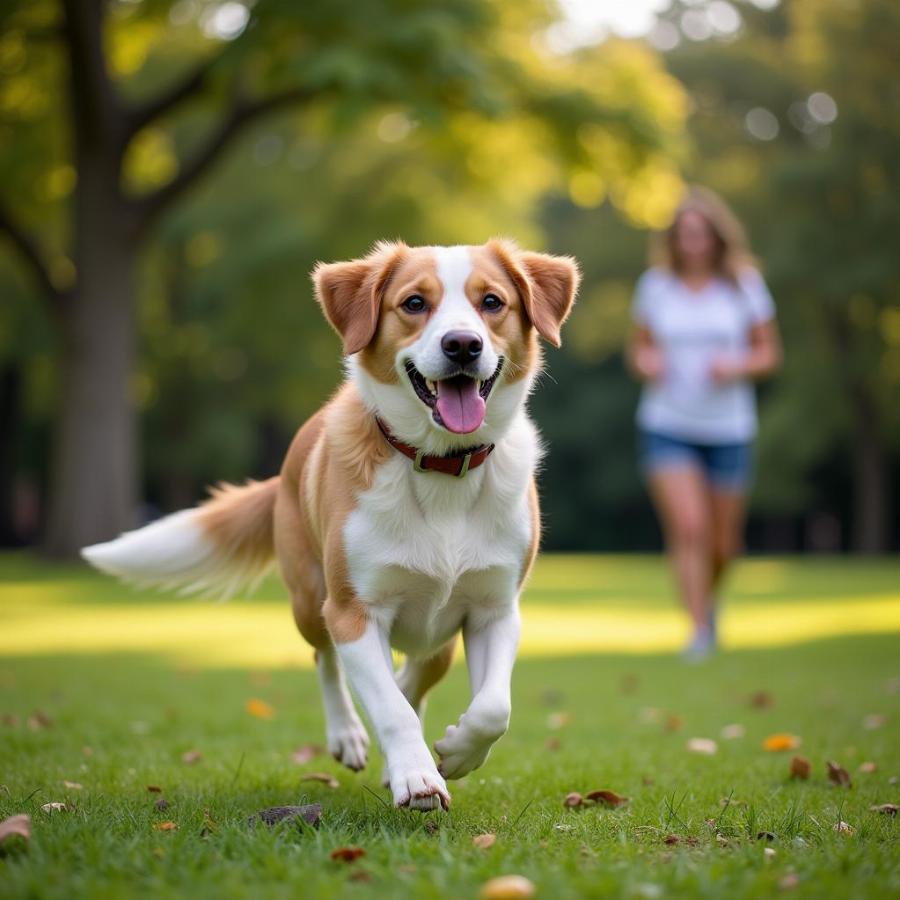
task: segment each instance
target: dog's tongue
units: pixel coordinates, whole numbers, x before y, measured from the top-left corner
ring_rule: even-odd
[[[476,380],[464,376],[458,376],[437,382],[437,395],[436,407],[446,428],[454,433],[465,434],[475,431],[483,422],[485,415],[485,402],[478,391]]]

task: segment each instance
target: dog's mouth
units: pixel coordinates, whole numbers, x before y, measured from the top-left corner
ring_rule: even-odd
[[[417,397],[432,410],[432,416],[436,424],[454,433],[467,434],[477,430],[483,422],[486,414],[486,402],[503,366],[502,356],[493,374],[487,379],[482,381],[471,377],[462,372],[436,381],[424,377],[410,360],[406,362],[406,371]]]

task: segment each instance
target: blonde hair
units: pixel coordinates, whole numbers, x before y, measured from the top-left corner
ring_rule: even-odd
[[[736,284],[740,273],[748,267],[756,267],[756,262],[750,251],[743,226],[722,198],[712,190],[698,185],[692,185],[679,205],[668,228],[657,234],[651,244],[650,260],[652,265],[660,266],[676,273],[681,272],[683,268],[678,251],[676,229],[681,216],[688,212],[695,212],[702,216],[713,233],[715,244],[713,266],[714,272]]]

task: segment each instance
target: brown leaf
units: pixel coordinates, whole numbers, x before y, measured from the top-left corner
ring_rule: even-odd
[[[811,765],[809,760],[802,756],[794,756],[791,761],[790,768],[790,777],[794,779],[804,780],[808,780],[811,770]]]
[[[896,804],[888,803],[870,806],[870,811],[876,812],[882,814],[896,817],[898,811],[898,807]]]
[[[368,883],[373,880],[373,876],[370,872],[360,868],[354,868],[348,876],[349,881],[360,883]]]
[[[774,706],[774,699],[771,693],[765,690],[758,690],[751,695],[749,699],[749,703],[752,708],[761,709],[768,709]]]
[[[852,787],[851,779],[849,773],[837,763],[830,760],[826,762],[827,766],[829,780],[836,785],[849,788]]]
[[[496,835],[492,833],[483,833],[485,834],[480,834],[473,837],[473,844],[476,848],[485,850],[490,848],[496,843]]]
[[[606,805],[614,808],[629,802],[629,798],[618,794],[614,791],[606,789],[593,791],[587,794],[586,798],[595,802],[601,802]]]
[[[0,716],[0,724],[9,727],[18,727],[20,722],[19,715],[9,713],[5,713]]]
[[[583,804],[583,796],[578,792],[570,792],[564,799],[564,806],[572,808],[578,807]]]
[[[663,842],[668,845],[678,845],[683,844],[689,846],[695,846],[699,843],[698,839],[692,836],[687,836],[687,837],[675,834],[669,834],[664,838]]]
[[[351,863],[360,858],[365,856],[366,852],[363,848],[352,846],[335,848],[330,854],[330,859],[347,863]]]
[[[281,806],[265,809],[250,818],[247,823],[253,825],[260,821],[267,825],[271,826],[281,821],[297,818],[301,819],[308,824],[317,828],[321,818],[322,806],[318,803],[297,806]]]
[[[551,736],[546,739],[544,746],[545,750],[552,752],[558,751],[561,747],[561,742],[559,738],[554,736]]]
[[[681,730],[684,725],[684,721],[682,717],[676,714],[668,713],[663,725],[665,732],[675,732]]]
[[[157,823],[154,827],[155,830],[164,831],[173,831],[178,829],[177,823],[170,821],[164,821],[166,822]]]
[[[148,785],[146,789],[148,792],[155,793],[162,793],[162,787],[155,785]]]
[[[876,772],[878,767],[876,763],[872,761],[865,761],[859,765],[859,771],[864,774],[872,774]]]
[[[484,900],[525,900],[534,896],[536,892],[535,885],[525,877],[520,875],[511,874],[497,877],[490,880],[483,885],[480,891],[480,897]]]
[[[37,731],[51,728],[54,725],[52,719],[45,713],[39,710],[35,710],[27,721],[27,727],[33,731]]]
[[[332,789],[335,789],[339,787],[339,783],[335,777],[327,773],[319,772],[304,774],[300,779],[301,782],[317,782],[322,783]]]
[[[292,761],[299,765],[304,765],[310,761],[315,757],[325,752],[320,745],[308,744],[297,748],[292,754]]]
[[[193,749],[182,754],[182,762],[189,765],[195,764],[201,761],[203,757],[201,752],[199,750]]]
[[[68,806],[65,802],[54,801],[43,804],[40,809],[45,812],[55,812],[70,811]]]
[[[249,698],[245,704],[245,709],[251,716],[265,720],[271,720],[275,715],[275,709],[267,702],[259,698]]]
[[[13,837],[19,837],[26,841],[30,840],[31,834],[31,819],[29,815],[25,814],[19,814],[10,817],[0,822],[0,846]]]

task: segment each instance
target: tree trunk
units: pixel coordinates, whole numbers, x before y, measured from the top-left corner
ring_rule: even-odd
[[[891,485],[890,481],[889,460],[875,419],[866,414],[867,409],[857,407],[856,426],[853,466],[853,548],[857,553],[878,554],[887,552],[890,545],[889,506]]]
[[[14,513],[14,495],[20,431],[23,422],[22,407],[22,380],[20,368],[16,362],[11,362],[4,365],[0,371],[0,433],[6,437],[0,442],[0,546],[17,546],[22,538],[17,532]]]
[[[44,548],[50,556],[73,557],[82,546],[111,538],[137,523],[137,419],[130,392],[135,360],[136,332],[135,270],[137,251],[130,214],[116,192],[117,161],[97,155],[83,159],[75,206],[75,260],[78,282],[61,319],[62,339],[61,385],[52,470],[51,506]]]

